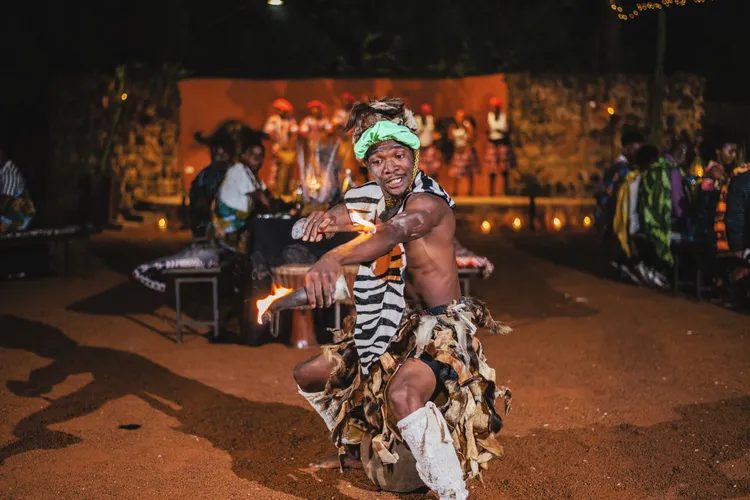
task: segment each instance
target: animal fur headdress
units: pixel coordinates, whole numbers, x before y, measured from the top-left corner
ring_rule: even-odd
[[[349,115],[345,128],[346,131],[352,130],[352,140],[355,145],[365,131],[380,121],[389,121],[406,127],[416,134],[418,126],[413,113],[410,109],[406,108],[402,100],[398,98],[389,98],[385,97],[378,100],[372,100],[368,102],[359,102],[354,105]]]

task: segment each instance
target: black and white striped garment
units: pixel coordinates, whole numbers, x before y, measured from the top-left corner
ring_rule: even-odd
[[[14,198],[20,196],[25,191],[25,182],[19,170],[11,160],[8,160],[0,169],[0,195]]]
[[[361,263],[354,285],[354,294],[356,317],[354,340],[360,358],[363,373],[367,374],[372,363],[385,353],[391,340],[397,333],[405,307],[405,273],[407,262],[403,244],[400,244],[389,253],[371,262]],[[346,191],[344,202],[348,210],[373,223],[386,208],[382,190],[374,181]],[[429,193],[444,199],[453,210],[455,203],[442,187],[420,170],[409,195],[416,193]],[[397,212],[403,211],[405,200]]]

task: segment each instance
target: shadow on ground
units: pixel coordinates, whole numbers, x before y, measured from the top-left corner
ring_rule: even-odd
[[[0,461],[32,450],[64,448],[81,440],[72,434],[49,430],[49,426],[94,412],[105,403],[132,394],[180,421],[179,431],[204,438],[231,455],[235,474],[274,490],[307,498],[328,498],[336,494],[341,476],[335,471],[319,472],[320,483],[310,478],[295,480],[288,475],[299,471],[286,461],[291,455],[301,465],[330,451],[324,426],[312,412],[284,404],[255,402],[232,396],[194,380],[182,377],[139,355],[106,348],[79,345],[59,330],[41,323],[6,315],[0,317],[0,348],[25,350],[53,360],[49,365],[32,371],[27,381],[7,381],[8,390],[21,397],[40,397],[71,375],[90,372],[94,381],[75,392],[50,401],[50,405],[16,423],[13,432],[16,439],[0,448]],[[677,407],[678,419],[648,427],[627,425],[555,431],[544,430],[524,438],[504,438],[506,458],[493,462],[477,492],[482,498],[492,490],[530,498],[589,497],[607,487],[640,496],[646,493],[662,499],[668,492],[690,498],[733,498],[750,492],[750,481],[726,477],[720,465],[744,457],[750,447],[750,396],[714,403]],[[375,491],[362,472],[349,472],[345,477],[358,487]],[[179,411],[159,401],[160,397],[182,407]]]
[[[597,315],[598,311],[586,303],[555,289],[549,284],[549,280],[560,273],[562,269],[549,264],[550,260],[549,255],[542,254],[537,255],[499,235],[478,235],[474,233],[463,232],[458,235],[459,240],[474,253],[488,257],[495,264],[495,271],[487,281],[473,280],[471,293],[478,296],[489,304],[494,314],[500,317],[543,319],[549,317],[581,317]],[[552,261],[556,266],[561,263]]]
[[[169,339],[176,339],[176,312],[158,312],[163,306],[176,310],[175,288],[171,279],[164,279],[167,286],[166,292],[157,292],[144,286],[132,278],[132,272],[139,265],[145,262],[171,255],[185,248],[189,241],[187,237],[178,235],[171,239],[149,239],[147,234],[137,237],[111,237],[99,238],[92,242],[93,251],[104,266],[130,279],[107,290],[69,305],[66,310],[87,314],[124,317],[133,322]],[[182,306],[183,314],[194,319],[208,320],[212,317],[211,288],[207,283],[186,284],[182,291]],[[236,296],[224,285],[220,291],[220,317],[224,319],[236,313],[237,304],[231,302]],[[167,324],[165,328],[156,328],[144,320],[143,316],[150,316],[162,323]],[[184,334],[195,332],[191,327],[184,327]],[[223,280],[219,283],[226,284],[229,280]],[[222,332],[225,337],[229,337],[226,332]]]

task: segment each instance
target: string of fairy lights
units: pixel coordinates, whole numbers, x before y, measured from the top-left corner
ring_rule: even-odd
[[[617,13],[619,19],[624,20],[622,21],[632,20],[639,16],[642,12],[653,10],[658,10],[670,7],[684,7],[689,3],[702,4],[713,0],[663,0],[652,2],[639,2],[635,4],[635,8],[631,9],[622,6],[622,0],[610,0],[611,9]]]

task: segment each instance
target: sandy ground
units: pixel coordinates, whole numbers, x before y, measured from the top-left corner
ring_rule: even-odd
[[[307,462],[330,451],[324,426],[296,392],[291,376],[292,366],[312,354],[276,344],[256,348],[229,344],[210,344],[203,335],[189,335],[182,346],[173,342],[173,313],[168,295],[152,292],[128,280],[127,272],[135,263],[180,247],[181,241],[175,235],[125,232],[101,235],[94,240],[96,259],[79,255],[72,276],[0,283],[0,498],[236,499],[425,498],[424,493],[398,496],[376,491],[361,472],[308,472]],[[713,306],[609,281],[587,272],[593,257],[561,239],[510,243],[496,236],[465,238],[465,245],[493,257],[498,267],[490,281],[474,283],[474,292],[517,329],[508,338],[480,334],[488,357],[501,381],[513,388],[514,408],[502,433],[506,456],[492,462],[483,483],[471,482],[473,499],[593,499],[750,498],[750,317]]]

